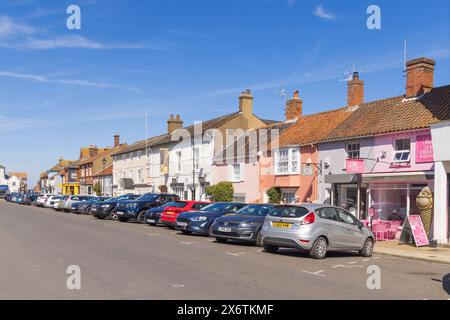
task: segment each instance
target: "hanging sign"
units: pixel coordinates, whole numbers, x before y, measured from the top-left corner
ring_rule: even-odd
[[[353,173],[357,174],[364,173],[364,160],[358,159],[346,159],[346,172],[349,173]]]
[[[402,232],[400,238],[400,242],[409,243],[414,240],[416,247],[429,246],[429,241],[421,219],[420,215],[409,215],[405,221]]]

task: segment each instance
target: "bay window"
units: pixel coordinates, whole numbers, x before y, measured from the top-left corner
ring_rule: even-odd
[[[288,174],[299,174],[300,164],[300,153],[298,148],[283,148],[285,149],[280,149],[275,152],[275,173],[279,175]]]

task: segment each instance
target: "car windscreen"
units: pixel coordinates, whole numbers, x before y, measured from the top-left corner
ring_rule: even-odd
[[[299,206],[276,206],[269,214],[270,216],[279,217],[295,218],[299,218],[304,216],[310,212],[307,208]]]
[[[199,210],[202,211],[219,212],[224,210],[227,208],[232,206],[232,204],[228,203],[215,203],[206,206]]]
[[[261,216],[265,216],[271,212],[273,210],[274,206],[268,205],[247,205],[235,213],[237,214],[244,215]]]
[[[137,200],[144,201],[153,201],[159,196],[155,194],[146,194],[138,198],[137,199]]]

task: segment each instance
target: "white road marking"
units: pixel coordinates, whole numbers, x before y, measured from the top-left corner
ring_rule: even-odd
[[[157,236],[160,234],[148,234],[148,236],[155,237],[153,236]]]
[[[257,250],[256,253],[261,253],[265,250],[261,249],[259,250]]]
[[[189,245],[196,243],[197,242],[181,242],[182,244]]]
[[[187,286],[183,284],[182,284],[176,284],[171,286],[174,288],[183,288]]]
[[[352,261],[347,264],[355,264],[359,262],[357,261]]]
[[[381,258],[379,257],[374,257],[373,259],[377,260]]]
[[[332,267],[333,269],[340,268],[352,269],[355,268],[362,268],[362,266],[353,266],[355,265],[351,266],[340,265],[336,265]]]
[[[365,262],[370,261],[370,259],[364,259],[361,261]]]
[[[315,272],[305,271],[307,270],[302,270],[302,272],[309,274],[311,274],[317,276],[325,277],[325,275],[321,273],[325,272],[323,271],[325,270],[320,270]]]
[[[245,252],[234,253],[226,252],[226,254],[231,255],[237,257],[239,257],[245,254]]]

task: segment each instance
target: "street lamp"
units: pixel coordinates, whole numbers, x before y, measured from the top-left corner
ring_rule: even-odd
[[[103,158],[102,160],[103,168],[102,183],[102,196],[106,195],[105,194],[104,186],[105,182],[104,180],[105,178],[105,166],[107,161],[106,158]]]

